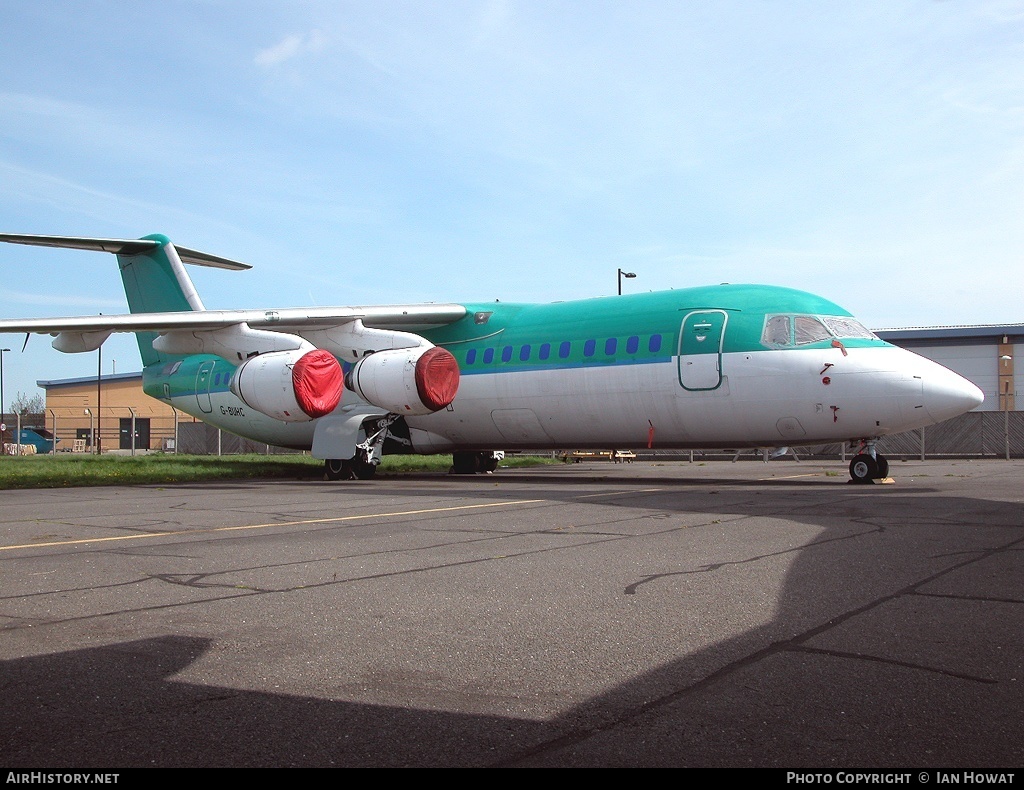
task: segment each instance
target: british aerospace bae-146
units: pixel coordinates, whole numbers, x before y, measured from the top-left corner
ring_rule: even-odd
[[[143,363],[144,392],[221,429],[269,444],[307,450],[324,461],[328,478],[371,477],[384,453],[452,454],[455,472],[491,471],[504,451],[631,447],[764,449],[848,441],[861,447],[849,467],[853,481],[870,482],[888,475],[888,463],[874,448],[879,437],[939,423],[980,405],[984,396],[975,385],[940,365],[881,340],[837,304],[804,291],[761,285],[722,285],[546,304],[485,303],[234,310],[206,310],[183,263],[238,270],[250,266],[172,244],[163,234],[132,240],[0,234],[3,242],[110,252],[117,258],[131,314],[0,321],[0,333],[48,333],[58,351],[96,351],[112,332],[136,332]]]

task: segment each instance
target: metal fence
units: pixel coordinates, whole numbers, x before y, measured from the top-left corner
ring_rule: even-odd
[[[272,455],[283,454],[295,454],[299,451],[258,442],[238,436],[201,422],[191,423],[181,422],[177,428],[177,452],[184,454],[207,455],[260,454]]]
[[[971,412],[927,428],[884,437],[877,442],[877,451],[891,459],[916,458],[969,458],[974,457],[1009,458],[1024,458],[1024,411],[1008,412],[993,412]],[[725,448],[719,450],[683,451],[636,450],[638,459],[671,458],[729,459],[761,457],[760,453],[750,451],[742,452]],[[794,448],[798,458],[844,459],[853,457],[858,448],[843,444],[829,444]]]
[[[911,458],[964,457],[1024,458],[1024,411],[1012,412],[973,412],[924,429],[884,437],[877,443],[877,451],[891,459]],[[268,454],[291,454],[299,451],[274,446],[239,437],[204,423],[178,423],[177,449],[180,453],[206,455],[251,453]],[[640,460],[678,458],[727,459],[741,457],[760,457],[760,453],[724,448],[717,450],[687,451],[631,448]],[[797,457],[831,459],[852,457],[857,449],[843,444],[830,444],[796,448]]]

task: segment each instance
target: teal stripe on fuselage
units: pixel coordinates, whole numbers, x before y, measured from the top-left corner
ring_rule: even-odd
[[[467,305],[467,316],[455,324],[423,333],[429,340],[448,349],[457,357],[462,375],[666,363],[677,353],[680,327],[685,316],[694,311],[721,310],[729,316],[721,353],[763,352],[769,350],[761,341],[766,314],[818,315],[852,317],[850,313],[833,302],[806,292],[772,286],[748,285],[725,285],[549,304],[488,303]],[[849,347],[885,345],[881,340],[864,338],[843,341]],[[799,346],[803,349],[828,348],[831,339]],[[548,358],[541,358],[541,346],[549,343]],[[569,343],[567,355],[558,353],[564,343]],[[610,340],[615,347],[609,354],[607,345]],[[650,346],[653,338],[658,339],[657,348]],[[631,341],[637,348],[630,352]]]
[[[236,366],[216,355],[203,354],[184,357],[178,360],[159,363],[147,366],[143,371],[143,389],[146,394],[161,400],[210,394],[213,395],[229,391],[228,385],[235,370]],[[206,365],[207,377],[203,381],[202,389],[198,385],[200,370]]]
[[[670,363],[678,351],[679,331],[685,316],[696,310],[723,310],[729,315],[721,353],[746,353],[771,351],[761,342],[766,314],[814,315],[852,317],[850,313],[829,300],[799,290],[763,285],[722,285],[546,304],[508,303],[501,302],[468,304],[466,317],[450,325],[422,332],[428,340],[454,353],[463,376],[487,374]],[[195,355],[146,367],[144,374],[144,391],[159,399],[205,396],[225,391],[236,366],[219,357],[211,355]],[[885,346],[882,340],[865,338],[842,341],[848,347]],[[197,388],[197,377],[202,366],[212,364],[204,385]],[[828,348],[831,340],[798,346],[802,349]],[[562,357],[559,352],[562,343],[569,343],[569,353]],[[540,358],[543,344],[551,345],[547,358]],[[614,352],[607,353],[606,342],[615,340]],[[587,341],[594,341],[593,353],[588,355]],[[530,347],[528,358],[522,358],[524,345]],[[636,338],[636,351],[630,351],[630,341]],[[653,338],[659,338],[656,348],[650,344]]]

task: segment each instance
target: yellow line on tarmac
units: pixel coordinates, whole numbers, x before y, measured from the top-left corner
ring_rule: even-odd
[[[792,479],[810,477],[815,477],[820,476],[820,473],[805,473],[805,474],[782,476],[776,476],[765,478],[761,478],[757,481],[765,481],[787,479]]]
[[[579,495],[573,498],[578,499],[611,496],[615,496],[627,494],[649,493],[664,490],[660,488],[651,488],[647,489],[633,489],[609,492],[605,492],[583,495]]]
[[[547,501],[540,499],[514,500],[490,503],[382,513],[373,513],[330,518],[322,518],[282,522],[214,528],[177,530],[163,532],[94,538],[16,545],[0,546],[0,551],[19,549],[87,544],[105,542],[159,538],[187,534],[204,534],[278,527],[298,526],[312,524],[324,524],[375,518],[415,515],[537,503]]]

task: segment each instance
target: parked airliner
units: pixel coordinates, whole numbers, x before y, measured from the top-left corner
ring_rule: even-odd
[[[0,241],[115,253],[131,313],[125,315],[0,320],[0,332],[54,334],[53,347],[68,353],[95,351],[113,332],[136,332],[144,367],[144,392],[219,428],[268,444],[305,449],[324,461],[328,478],[371,477],[384,453],[452,454],[455,472],[492,471],[503,451],[637,447],[692,449],[778,448],[847,441],[860,449],[849,465],[853,481],[869,483],[888,475],[888,462],[874,448],[879,437],[939,423],[981,405],[984,396],[975,385],[934,362],[882,341],[837,304],[807,292],[765,285],[720,285],[546,304],[482,303],[207,311],[182,264],[241,270],[248,265],[178,246],[161,234],[135,240],[0,234]]]

